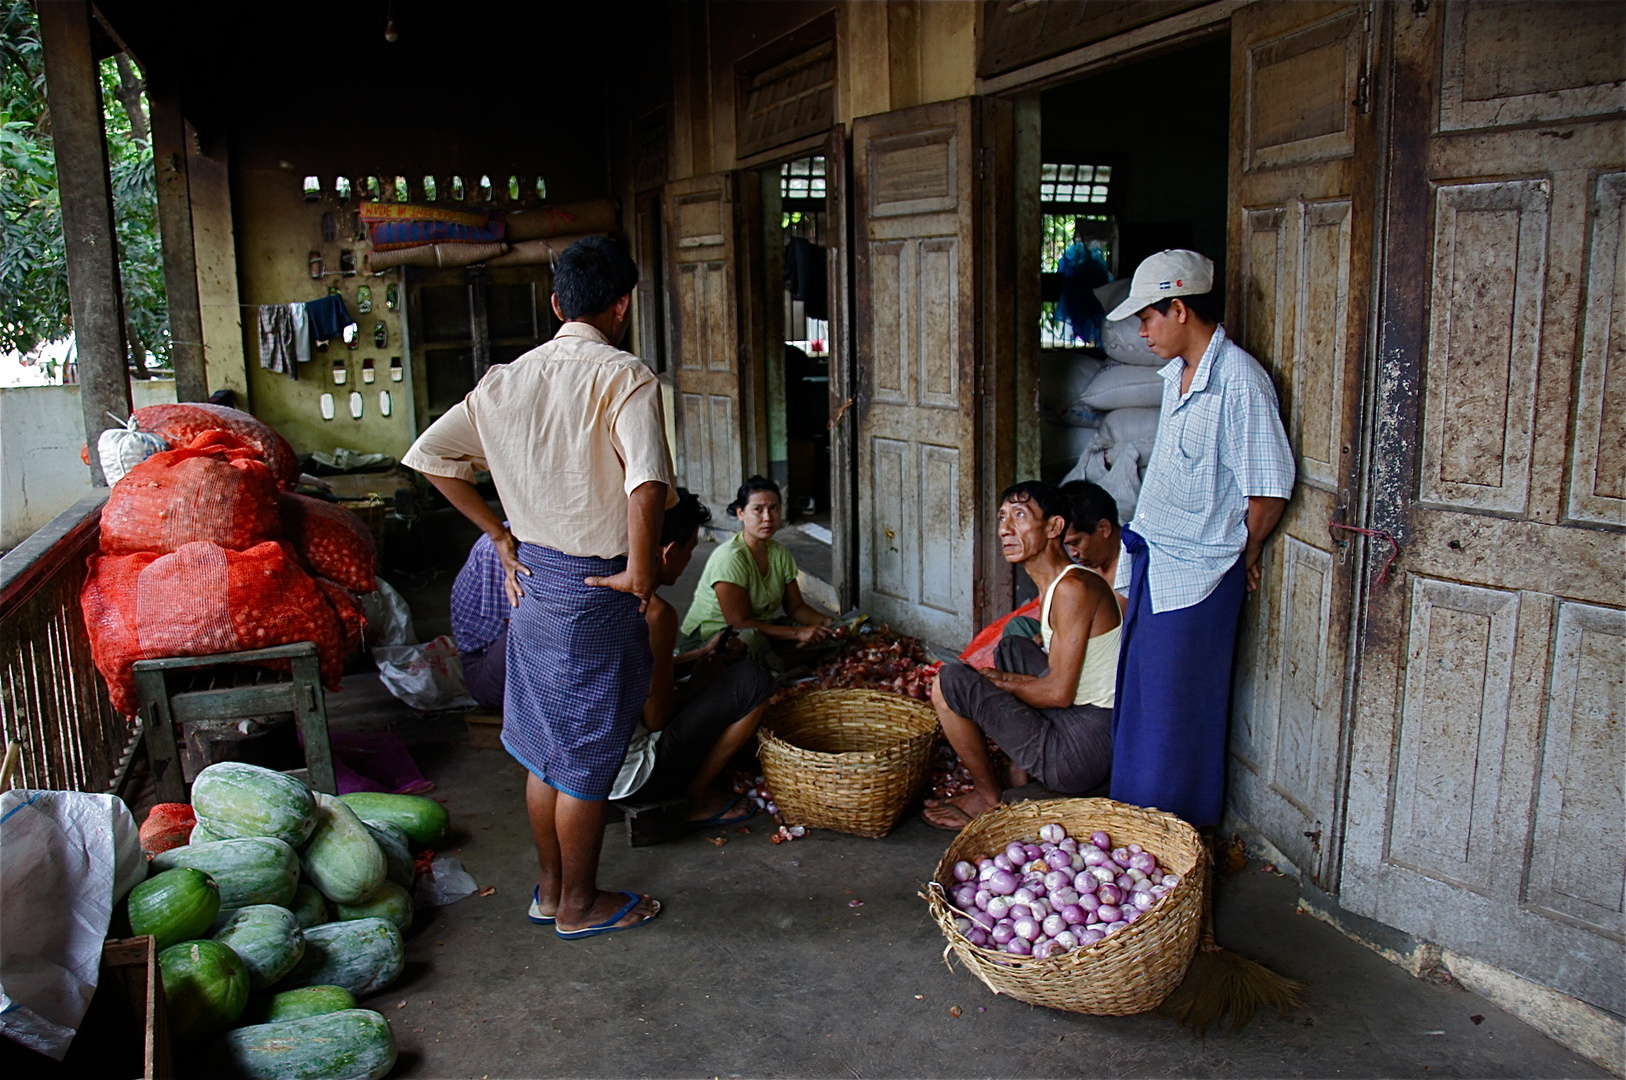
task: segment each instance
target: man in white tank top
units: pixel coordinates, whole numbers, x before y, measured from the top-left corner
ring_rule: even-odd
[[[1022,637],[1005,637],[995,653],[996,668],[980,672],[956,660],[945,664],[933,684],[932,700],[945,734],[971,774],[974,789],[948,800],[928,800],[924,819],[933,826],[954,832],[999,802],[1003,789],[986,742],[991,738],[1015,764],[1052,789],[1069,794],[1085,794],[1105,781],[1111,760],[1110,723],[1115,687],[1120,611],[1110,587],[1102,577],[1074,564],[1061,542],[1070,522],[1066,499],[1054,485],[1033,481],[1013,485],[1002,494],[998,536],[1006,560],[1025,569],[1044,597],[1040,622],[1044,646]]]

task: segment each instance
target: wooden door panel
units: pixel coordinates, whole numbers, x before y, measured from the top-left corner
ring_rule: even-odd
[[[676,323],[673,371],[677,401],[678,481],[700,496],[718,516],[742,481],[741,386],[732,176],[715,175],[674,182],[666,188],[667,241],[674,295],[671,314]]]
[[[1324,888],[1335,888],[1345,710],[1343,684],[1349,644],[1348,613],[1355,585],[1346,545],[1336,544],[1327,523],[1345,518],[1354,486],[1364,325],[1352,313],[1363,312],[1372,205],[1357,162],[1369,162],[1377,134],[1356,101],[1370,51],[1366,8],[1357,4],[1250,5],[1232,19],[1233,128],[1242,134],[1233,144],[1227,329],[1271,372],[1298,467],[1296,493],[1264,555],[1262,588],[1244,606],[1232,708],[1230,797],[1237,811],[1275,845],[1287,859]]]
[[[860,600],[875,617],[909,633],[946,644],[962,643],[971,636],[975,579],[976,421],[973,395],[975,348],[973,121],[971,102],[967,99],[862,119],[854,127],[856,321]]]
[[[1619,530],[1622,392],[1607,383],[1623,352],[1615,309],[1622,290],[1620,203],[1626,145],[1617,113],[1623,71],[1619,14],[1603,5],[1446,3],[1392,23],[1396,100],[1379,354],[1388,371],[1374,390],[1369,522],[1395,534],[1404,549],[1396,581],[1371,593],[1362,654],[1341,898],[1344,906],[1617,1013],[1626,1010],[1626,974],[1619,963],[1626,868],[1626,798],[1621,789],[1624,636],[1620,568],[1626,564],[1626,535]]]

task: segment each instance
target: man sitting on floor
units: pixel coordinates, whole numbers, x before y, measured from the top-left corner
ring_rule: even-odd
[[[930,694],[945,735],[971,773],[974,789],[947,801],[927,800],[926,822],[955,832],[1000,801],[1002,790],[986,741],[991,737],[1016,765],[1056,791],[1078,795],[1094,789],[1106,778],[1111,762],[1111,710],[1114,697],[1121,615],[1108,582],[1070,561],[1061,541],[1071,518],[1061,492],[1049,483],[1030,481],[1013,485],[1001,495],[999,538],[1006,561],[1024,568],[1042,592],[1040,627],[1043,643],[1008,635],[998,645],[995,668],[980,672],[955,660],[942,665]]]
[[[692,653],[673,655],[679,622],[677,610],[657,592],[645,613],[654,660],[649,696],[609,796],[613,800],[663,801],[684,795],[689,801],[689,819],[702,824],[725,824],[748,819],[755,809],[734,796],[713,790],[711,784],[734,754],[751,739],[773,686],[773,675],[758,661],[737,658],[744,650],[720,633]],[[483,535],[475,544],[452,589],[452,623],[470,693],[485,707],[500,709],[503,701],[507,611],[503,568],[490,538]],[[686,569],[698,540],[698,529],[711,515],[695,495],[679,487],[677,504],[665,511],[656,558],[659,585],[673,585]],[[679,671],[692,672],[684,685],[676,683]]]
[[[1115,582],[1120,555],[1123,551],[1117,503],[1112,495],[1098,485],[1084,480],[1075,480],[1061,486],[1060,491],[1067,499],[1070,522],[1064,537],[1064,548],[1072,561],[1097,572],[1109,583]],[[1121,612],[1127,601],[1123,594],[1117,594]]]

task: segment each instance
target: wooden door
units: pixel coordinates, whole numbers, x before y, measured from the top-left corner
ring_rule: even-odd
[[[1360,100],[1370,64],[1369,5],[1345,3],[1259,4],[1238,11],[1232,25],[1232,137],[1227,328],[1273,375],[1297,466],[1297,486],[1284,518],[1266,547],[1262,587],[1245,601],[1238,652],[1231,737],[1230,798],[1234,807],[1319,887],[1334,888],[1343,772],[1344,686],[1354,569],[1349,544],[1328,525],[1348,520],[1357,480],[1359,424],[1373,211],[1372,178],[1377,136],[1372,114]]]
[[[674,454],[679,483],[703,498],[718,519],[745,477],[742,470],[742,394],[739,352],[734,176],[728,173],[672,182],[666,189],[666,228],[670,266],[670,309],[675,327],[672,343],[672,370],[675,391],[677,443]]]
[[[1582,3],[1436,4],[1394,15],[1393,148],[1390,170],[1370,489],[1372,525],[1396,535],[1403,548],[1397,580],[1372,592],[1359,684],[1342,893],[1344,906],[1619,1014],[1626,1011],[1626,976],[1621,963],[1626,885],[1626,728],[1626,613],[1622,610],[1626,512],[1626,238],[1626,147],[1621,112],[1626,50],[1619,5]]]
[[[856,377],[855,382],[859,601],[877,620],[912,635],[949,645],[962,645],[973,633],[976,556],[977,429],[974,394],[976,362],[976,149],[973,100],[961,99],[856,120],[853,137],[853,183]]]

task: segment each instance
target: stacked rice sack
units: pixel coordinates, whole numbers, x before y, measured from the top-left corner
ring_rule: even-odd
[[[1047,422],[1067,429],[1064,435],[1052,430],[1048,441],[1073,464],[1061,482],[1083,479],[1100,485],[1116,499],[1122,523],[1133,519],[1142,479],[1156,437],[1164,382],[1158,372],[1166,363],[1139,336],[1136,318],[1104,323],[1103,348],[1109,358],[1104,362],[1092,357],[1053,358],[1042,366],[1041,396]],[[1126,297],[1131,282],[1127,277],[1094,290],[1106,310],[1110,311]]]
[[[365,525],[351,512],[286,492],[298,478],[298,461],[281,435],[248,414],[218,406],[180,405],[137,411],[137,422],[177,447],[156,453],[134,465],[113,487],[102,513],[100,543],[80,598],[95,663],[108,684],[112,704],[125,716],[138,712],[132,669],[135,660],[216,654],[312,640],[317,648],[324,684],[337,691],[346,659],[359,646],[366,621],[354,593],[373,590],[376,551]]]

